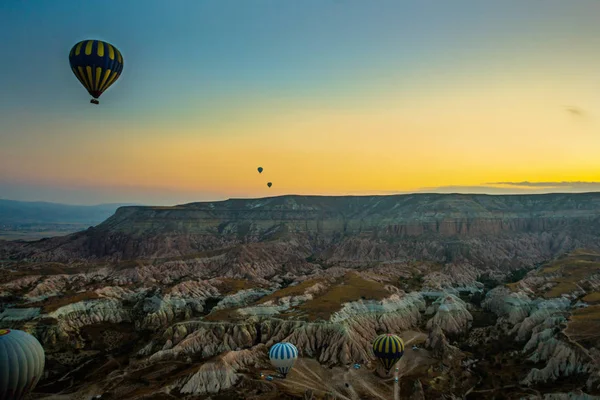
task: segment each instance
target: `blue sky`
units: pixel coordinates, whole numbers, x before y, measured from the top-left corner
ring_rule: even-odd
[[[296,183],[278,187],[284,192],[349,192],[409,190],[432,186],[475,185],[489,181],[561,180],[590,180],[584,169],[597,166],[586,162],[564,176],[552,168],[533,170],[530,174],[503,164],[479,165],[476,159],[444,180],[432,179],[447,170],[441,167],[422,176],[420,182],[392,183],[391,175],[401,173],[402,165],[380,165],[379,155],[389,150],[394,139],[382,139],[381,146],[362,158],[355,154],[364,147],[359,143],[373,133],[375,114],[395,111],[393,107],[418,101],[420,110],[431,110],[422,119],[438,120],[441,114],[430,101],[440,103],[438,96],[471,96],[474,104],[486,104],[490,84],[496,92],[505,87],[544,98],[542,91],[555,87],[557,114],[562,103],[577,103],[593,116],[594,92],[599,92],[600,4],[597,0],[408,1],[394,0],[269,0],[85,1],[63,0],[52,2],[6,0],[0,3],[0,30],[6,62],[0,63],[0,187],[27,187],[27,200],[71,200],[66,194],[49,199],[45,188],[54,188],[57,193],[78,190],[90,194],[80,201],[97,203],[96,198],[110,187],[110,201],[142,201],[146,199],[225,197],[264,194],[237,181],[232,162],[220,164],[234,140],[245,140],[250,131],[274,148],[270,153],[250,153],[231,149],[244,168],[267,162],[284,172],[284,163],[271,153],[290,152],[288,159],[311,158],[310,149],[299,150],[292,133],[281,132],[300,118],[326,135],[355,138],[357,151],[342,158],[355,161],[322,181],[311,171],[312,180],[303,181],[290,170],[276,177],[281,180],[293,176]],[[119,47],[126,63],[120,80],[101,97],[101,106],[89,106],[89,98],[68,67],[68,51],[78,41],[91,38],[105,40]],[[217,184],[200,173],[172,184],[185,167],[203,168],[190,159],[176,169],[156,171],[150,166],[154,159],[167,163],[185,159],[182,148],[210,149],[200,155],[224,172]],[[359,184],[339,176],[367,163],[391,176],[377,185]],[[350,114],[355,118],[368,110],[371,114],[355,122],[332,122],[333,115]],[[468,175],[473,167],[490,170],[490,179]],[[146,150],[135,162],[127,161],[124,148],[134,153],[142,147]],[[462,129],[457,121],[447,121],[448,131],[453,135]],[[350,125],[365,124],[364,134],[350,133]],[[88,176],[75,173],[79,165],[90,170]],[[339,154],[331,136],[331,154]],[[507,175],[492,174],[506,167]],[[126,182],[118,176],[129,170]],[[157,179],[144,178],[152,170]],[[318,132],[305,141],[318,140]],[[596,145],[591,138],[583,147]],[[391,123],[386,138],[393,137]],[[348,182],[338,187],[331,182]],[[348,129],[335,128],[347,123]]]

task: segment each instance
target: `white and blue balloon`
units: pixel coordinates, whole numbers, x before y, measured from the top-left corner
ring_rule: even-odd
[[[295,362],[298,357],[298,351],[296,347],[292,344],[287,342],[281,342],[274,345],[270,348],[269,355],[270,360],[272,364],[276,369],[280,373],[285,377],[293,367]]]

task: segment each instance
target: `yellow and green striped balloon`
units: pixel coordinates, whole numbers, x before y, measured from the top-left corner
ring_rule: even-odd
[[[376,338],[373,344],[373,350],[375,355],[382,364],[387,372],[400,360],[404,352],[404,344],[402,340],[399,336],[392,334],[382,334]]]
[[[74,45],[69,54],[69,60],[72,71],[80,82],[86,89],[94,99],[90,100],[92,104],[98,104],[98,99],[110,86],[116,82],[122,73],[124,62],[122,54],[116,47],[109,43],[98,40],[84,40]]]

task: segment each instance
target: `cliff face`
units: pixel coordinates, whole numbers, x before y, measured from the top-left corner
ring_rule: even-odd
[[[177,258],[181,260],[226,257],[246,264],[251,259],[273,258],[274,264],[296,262],[310,256],[328,263],[357,263],[415,259],[442,262],[465,262],[502,268],[533,265],[578,247],[593,248],[599,247],[595,235],[600,234],[600,193],[515,196],[455,195],[420,194],[416,195],[347,197],[292,196],[190,204],[172,207],[122,207],[110,218],[96,227],[66,237],[54,238],[30,244],[0,244],[0,256],[43,261],[64,261],[78,259],[128,260],[135,259]],[[276,257],[282,250],[276,243],[283,243],[289,255]]]

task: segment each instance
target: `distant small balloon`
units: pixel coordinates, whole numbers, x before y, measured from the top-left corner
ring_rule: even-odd
[[[262,167],[258,167],[258,172],[261,173],[262,173],[263,169]]]
[[[267,185],[269,188],[273,185],[272,184],[271,182],[268,182]]]

